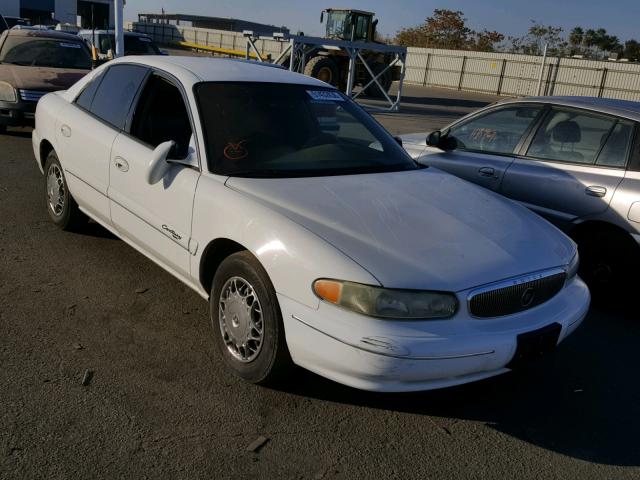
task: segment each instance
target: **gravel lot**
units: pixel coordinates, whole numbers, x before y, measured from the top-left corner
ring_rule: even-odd
[[[29,131],[15,130],[0,138],[0,238],[0,478],[83,478],[445,478],[474,477],[503,478],[640,478],[640,384],[638,380],[640,320],[592,310],[582,327],[551,356],[520,371],[472,385],[416,394],[373,394],[345,388],[307,372],[298,371],[280,391],[248,385],[223,370],[210,335],[206,302],[161,269],[95,224],[81,234],[62,233],[49,222],[44,203],[44,182],[34,162]],[[429,130],[494,100],[490,97],[408,86],[403,113],[376,115],[393,133]],[[268,440],[254,452],[247,448],[261,436]]]

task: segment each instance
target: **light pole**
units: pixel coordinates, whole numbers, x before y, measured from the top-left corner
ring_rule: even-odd
[[[123,19],[123,12],[124,0],[114,0],[114,4],[115,28],[115,37],[116,49],[115,56],[120,57],[124,55],[124,42]]]

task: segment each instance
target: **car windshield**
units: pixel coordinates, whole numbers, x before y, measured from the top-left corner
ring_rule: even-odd
[[[160,53],[158,48],[149,37],[145,37],[133,35],[125,35],[124,42],[125,55],[159,55]],[[100,53],[105,54],[110,50],[115,51],[115,35],[100,34],[99,37],[99,49]]]
[[[352,174],[410,170],[419,168],[387,132],[354,102],[334,89],[306,85],[265,83],[237,83],[209,82],[196,85],[195,91],[204,130],[209,168],[214,173],[231,176],[258,177],[295,177]]]
[[[8,37],[5,42],[0,53],[0,62],[17,65],[75,69],[91,69],[92,65],[89,53],[84,45],[79,41],[49,38]]]

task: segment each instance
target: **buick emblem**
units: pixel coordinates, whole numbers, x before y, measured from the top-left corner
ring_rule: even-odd
[[[535,289],[530,287],[529,286],[523,293],[521,297],[521,305],[524,307],[529,307],[533,302],[535,298]]]

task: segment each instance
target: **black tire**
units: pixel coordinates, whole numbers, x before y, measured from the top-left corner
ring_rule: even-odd
[[[6,134],[7,132],[7,126],[2,124],[0,124],[0,134]]]
[[[63,230],[68,231],[76,231],[82,227],[87,223],[88,219],[80,210],[77,204],[69,192],[63,170],[55,151],[51,151],[47,157],[44,170],[45,176],[45,197],[48,214],[54,224]],[[56,176],[59,190],[53,191],[53,179],[50,179],[50,175]]]
[[[293,364],[286,343],[283,321],[275,290],[265,270],[256,258],[250,252],[245,251],[232,254],[222,262],[214,277],[210,298],[210,317],[217,345],[226,365],[234,374],[251,383],[265,385],[273,385],[285,379],[291,371]],[[251,318],[254,322],[258,317],[255,310],[256,300],[261,313],[262,337],[259,349],[256,341],[248,340],[244,349],[238,349],[234,342],[240,338],[245,338],[244,332],[250,330],[259,336],[258,330],[244,324],[235,314],[238,308],[246,308],[246,312],[251,312]],[[233,280],[238,278],[250,285],[254,292],[239,302],[233,299]],[[242,282],[236,290],[240,297],[247,295],[248,289],[242,290]],[[227,310],[221,323],[221,309]],[[228,300],[221,306],[222,294]],[[245,356],[243,361],[237,356]],[[237,320],[237,328],[233,323]]]
[[[392,79],[390,70],[388,70],[379,77],[378,76],[378,81],[383,88],[384,89],[384,93],[382,91],[375,83],[371,85],[365,90],[364,95],[375,98],[385,98],[385,93],[388,92],[391,87],[392,83]],[[372,67],[371,67],[374,74],[377,75],[385,69],[387,65],[380,63],[374,63]],[[366,84],[372,79],[370,75],[367,74],[367,79],[365,83]]]
[[[317,56],[308,60],[305,66],[304,74],[311,77],[316,78],[336,87],[339,83],[339,69],[337,64],[332,58],[324,56]]]
[[[640,248],[633,238],[624,231],[613,228],[605,228],[594,231],[584,232],[576,238],[578,244],[581,262],[579,271],[579,275],[589,287],[595,304],[602,306],[618,306],[622,308],[626,308],[627,299],[633,298],[635,286],[634,277],[640,269]]]

